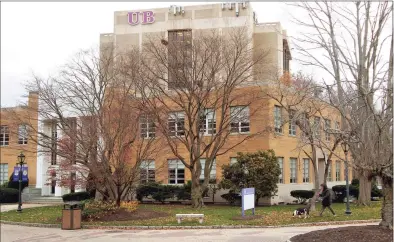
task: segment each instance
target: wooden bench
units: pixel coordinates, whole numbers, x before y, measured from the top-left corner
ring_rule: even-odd
[[[182,219],[187,218],[197,218],[199,219],[199,223],[201,224],[203,223],[204,215],[205,214],[176,214],[176,219],[177,217],[178,224],[180,224]]]

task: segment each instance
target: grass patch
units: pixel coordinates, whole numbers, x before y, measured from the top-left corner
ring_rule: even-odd
[[[348,216],[344,214],[345,208],[345,204],[333,204],[333,208],[337,215],[335,218],[327,209],[321,217],[317,216],[321,208],[317,203],[317,210],[311,213],[311,217],[307,219],[292,218],[292,211],[301,206],[297,205],[285,205],[265,207],[256,207],[256,215],[261,215],[264,217],[253,220],[233,220],[232,218],[241,214],[241,207],[211,205],[200,210],[196,210],[184,205],[156,205],[143,204],[138,207],[139,210],[151,210],[164,212],[170,215],[166,217],[143,220],[122,221],[100,222],[84,222],[85,225],[120,225],[125,226],[129,225],[142,226],[165,226],[178,225],[174,214],[183,213],[203,213],[205,217],[203,225],[256,225],[260,226],[279,225],[334,221],[359,220],[376,219],[380,219],[381,202],[374,202],[368,207],[351,205],[352,215]],[[16,211],[10,211],[1,213],[1,220],[9,221],[33,223],[60,224],[58,218],[61,217],[62,210],[62,206],[54,206],[50,207],[25,208],[21,214]],[[197,219],[182,221],[182,225],[188,226],[193,225],[200,225]],[[251,214],[251,211],[247,211],[247,215]]]

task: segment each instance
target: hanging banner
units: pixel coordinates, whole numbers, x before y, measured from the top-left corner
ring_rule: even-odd
[[[16,182],[20,181],[19,180],[19,174],[20,168],[21,167],[18,166],[14,167],[13,177],[13,181]],[[28,167],[22,167],[22,181],[28,181]]]

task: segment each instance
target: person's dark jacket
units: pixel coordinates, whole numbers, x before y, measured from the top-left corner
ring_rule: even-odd
[[[322,205],[325,206],[330,206],[332,203],[331,194],[329,190],[330,189],[327,189],[323,190],[323,191],[321,195],[322,197]]]

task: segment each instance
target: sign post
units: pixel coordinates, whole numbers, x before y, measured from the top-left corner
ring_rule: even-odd
[[[254,216],[255,214],[255,188],[243,188],[241,194],[242,192],[242,215],[244,218],[245,214],[245,210],[252,209],[252,212]]]

